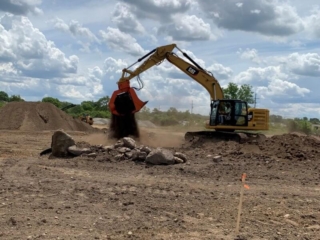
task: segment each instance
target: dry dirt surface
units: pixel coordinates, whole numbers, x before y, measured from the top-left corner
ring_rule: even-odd
[[[67,159],[51,158],[47,155],[39,157],[40,151],[50,146],[53,130],[40,131],[0,130],[0,239],[10,240],[37,239],[119,239],[174,240],[229,239],[286,239],[313,240],[320,239],[320,168],[320,142],[318,138],[294,134],[272,136],[262,143],[239,144],[232,142],[210,142],[206,141],[184,144],[182,135],[157,132],[150,138],[148,130],[142,130],[141,144],[153,147],[158,146],[185,153],[188,158],[187,163],[180,164],[151,166],[143,163],[126,160],[116,160],[104,153],[95,158],[81,156]],[[78,142],[86,142],[92,145],[109,145],[115,143],[106,138],[106,134],[71,130],[67,131]],[[251,189],[244,189],[243,202],[239,237],[235,233],[241,185],[240,179],[243,172],[247,174],[247,183]],[[220,155],[222,159],[214,160],[215,155]]]

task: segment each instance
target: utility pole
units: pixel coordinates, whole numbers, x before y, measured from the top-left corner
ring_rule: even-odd
[[[193,112],[193,99],[191,102],[191,115]]]
[[[255,92],[254,103],[254,108],[256,108],[257,99],[260,99],[258,98],[257,97],[256,93]]]

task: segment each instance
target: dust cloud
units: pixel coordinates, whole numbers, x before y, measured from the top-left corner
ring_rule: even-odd
[[[167,132],[161,129],[152,129],[152,131],[149,129],[145,129],[141,128],[140,131],[140,138],[129,136],[136,140],[138,144],[145,145],[152,147],[181,147],[184,142],[184,133],[173,133]],[[92,145],[110,145],[114,144],[119,140],[114,138],[110,138],[107,133],[93,133],[86,136],[83,136],[82,140]]]
[[[91,145],[111,145],[117,142],[117,140],[116,139],[112,139],[108,138],[108,135],[104,133],[92,133],[94,134],[90,134],[84,137],[83,136],[83,141],[84,141],[90,144]]]
[[[144,145],[147,145],[151,147],[181,147],[184,141],[184,135],[181,133],[172,133],[154,129],[152,129],[152,131],[144,129],[140,129],[140,137],[138,141],[140,143]]]

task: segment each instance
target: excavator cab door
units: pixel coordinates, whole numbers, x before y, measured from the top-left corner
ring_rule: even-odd
[[[218,116],[219,118],[218,113],[219,101],[211,101],[210,108],[211,109],[210,114],[209,124],[210,126],[214,126],[217,125],[218,121]]]
[[[236,100],[234,104],[234,116],[235,120],[234,125],[239,126],[248,126],[248,109],[247,102]]]

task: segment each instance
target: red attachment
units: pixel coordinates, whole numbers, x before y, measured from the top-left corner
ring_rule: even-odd
[[[130,83],[129,81],[126,81],[118,83],[118,90],[114,91],[109,102],[109,108],[112,114],[120,116],[120,115],[124,115],[123,111],[124,107],[126,110],[126,114],[134,114],[134,113],[139,111],[146,105],[148,101],[144,102],[139,99],[134,89],[130,87]],[[125,99],[124,99],[123,95],[126,95]]]

